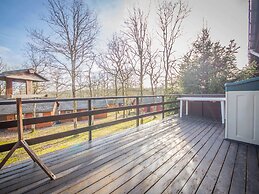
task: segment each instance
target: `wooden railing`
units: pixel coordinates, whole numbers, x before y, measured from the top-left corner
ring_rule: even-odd
[[[154,96],[156,97],[161,97],[161,102],[146,104],[141,104],[140,98],[153,97],[153,96],[142,96],[144,97],[136,96],[129,96],[125,97],[106,97],[86,98],[64,99],[46,99],[24,100],[23,99],[22,104],[35,103],[57,102],[68,101],[88,101],[88,110],[86,111],[71,113],[56,115],[39,117],[31,118],[22,118],[23,125],[30,125],[48,122],[52,122],[57,121],[68,119],[77,118],[88,116],[88,127],[79,128],[72,130],[54,134],[38,137],[26,140],[30,146],[32,145],[56,139],[78,134],[83,133],[89,131],[89,141],[93,140],[92,139],[92,130],[110,126],[129,121],[136,120],[136,126],[140,125],[139,124],[139,119],[150,116],[158,114],[162,114],[163,119],[166,112],[174,111],[179,109],[179,106],[174,106],[173,108],[165,109],[165,105],[172,104],[177,104],[178,102],[177,100],[169,101],[165,102],[165,96]],[[136,115],[130,117],[108,122],[94,125],[92,125],[92,117],[99,114],[115,112],[127,110],[131,110],[132,109],[136,109]],[[110,108],[100,109],[96,110],[92,110],[92,101],[95,100],[120,99],[121,98],[128,98],[135,99],[136,104],[132,105]],[[8,121],[0,121],[0,130],[8,128],[17,127],[18,120],[12,120]],[[140,109],[146,107],[157,106],[162,105],[162,110],[143,114],[140,114]],[[0,145],[0,152],[8,151],[14,146],[15,142],[2,145]],[[16,101],[12,100],[8,101],[0,101],[0,105],[7,105],[16,104]]]
[[[172,96],[159,95],[159,96],[127,96],[84,98],[62,99],[46,99],[22,100],[21,98],[15,99],[17,100],[0,101],[0,105],[11,105],[16,104],[17,110],[17,119],[8,121],[0,121],[0,130],[5,130],[6,128],[17,127],[18,138],[18,142],[8,143],[0,146],[0,152],[10,151],[4,159],[0,164],[0,169],[5,163],[15,150],[20,147],[24,147],[24,148],[34,161],[38,163],[42,169],[46,172],[51,179],[55,179],[55,175],[43,164],[34,152],[30,149],[29,145],[39,144],[44,142],[78,134],[86,132],[89,132],[89,141],[93,140],[92,139],[92,131],[98,129],[110,126],[129,121],[136,120],[136,126],[139,126],[140,122],[142,118],[158,114],[162,114],[162,118],[164,118],[166,112],[177,111],[179,108],[177,100],[165,101],[165,98],[168,97],[172,99]],[[65,114],[30,118],[22,118],[22,104],[32,104],[39,103],[56,102],[56,103],[64,101],[88,101],[88,110],[84,111]],[[23,126],[36,124],[41,123],[58,121],[66,119],[79,118],[88,116],[88,126],[82,128],[78,128],[68,131],[38,137],[25,140],[23,136]],[[99,114],[106,113],[116,112],[121,111],[130,110],[135,109],[136,115],[121,119],[99,124],[93,125],[92,122],[92,117]],[[123,99],[127,98],[135,99],[135,104],[125,106],[101,109],[92,109],[92,104],[93,100]],[[141,108],[148,107],[152,106],[162,106],[162,110],[141,114]],[[161,102],[152,103],[146,104],[141,103],[143,98],[148,98],[155,98],[160,97]],[[166,109],[166,105],[171,105],[171,107]]]

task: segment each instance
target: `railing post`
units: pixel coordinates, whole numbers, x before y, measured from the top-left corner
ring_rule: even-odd
[[[162,119],[164,119],[165,115],[165,111],[164,113],[165,108],[164,101],[165,103],[164,98],[166,96],[162,96],[162,104],[163,102],[162,107]]]
[[[92,116],[90,113],[88,120],[88,126],[91,126],[92,126]],[[88,102],[88,111],[91,111],[92,110],[91,99],[89,99]],[[93,140],[92,139],[92,132],[91,127],[89,129],[89,141]]]
[[[22,110],[22,102],[21,98],[17,98],[16,100],[17,112],[17,123],[18,137],[19,141],[22,140],[23,140],[23,125]]]
[[[24,140],[23,131],[24,128],[23,127],[22,108],[22,102],[21,98],[17,98],[16,100],[17,114],[17,124],[18,136],[18,140],[15,145],[14,145],[10,151],[5,157],[0,164],[0,170],[18,147],[23,147],[28,154],[32,159],[33,161],[37,163],[46,174],[53,180],[57,179],[56,178],[56,177],[41,160],[34,152],[29,146],[27,142]]]
[[[136,121],[136,126],[139,126],[139,115],[140,111],[139,106],[139,97],[136,97],[136,106],[137,104],[136,111],[136,116],[138,117]]]

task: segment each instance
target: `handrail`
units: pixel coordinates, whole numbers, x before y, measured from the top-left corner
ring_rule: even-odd
[[[164,118],[165,112],[171,111],[179,109],[179,107],[169,108],[171,109],[165,109],[165,105],[168,104],[176,103],[179,101],[173,100],[175,101],[165,102],[165,96],[161,96],[162,98],[162,102],[145,104],[140,104],[140,98],[151,97],[158,97],[156,96],[127,96],[123,97],[106,97],[71,99],[48,99],[28,100],[22,101],[22,98],[17,98],[15,103],[11,101],[0,102],[0,105],[12,104],[16,104],[17,114],[17,120],[5,121],[0,122],[0,129],[3,128],[17,127],[18,138],[17,142],[9,143],[0,146],[0,152],[9,151],[0,164],[0,169],[4,166],[16,149],[20,147],[24,148],[29,155],[41,168],[52,180],[56,179],[55,175],[43,162],[30,147],[29,145],[33,145],[52,140],[82,133],[87,132],[89,133],[89,141],[93,140],[92,139],[92,130],[93,130],[133,120],[136,120],[136,125],[139,126],[139,119],[150,116],[158,114],[162,114],[162,118]],[[77,101],[80,100],[88,100],[88,111],[70,113],[68,114],[45,116],[43,117],[29,118],[22,119],[23,113],[22,108],[22,104],[31,103],[53,102],[64,101]],[[41,123],[81,117],[88,116],[88,126],[58,133],[43,136],[29,139],[24,139],[24,130],[23,126],[25,125]],[[92,125],[92,117],[97,114],[120,111],[131,109],[136,109],[136,116],[132,116],[130,117],[108,122],[95,125]],[[92,110],[92,100],[109,99],[117,99],[119,98],[135,98],[135,105],[111,108]],[[162,104],[162,110],[143,114],[141,114],[141,108],[153,106],[157,106]]]
[[[38,103],[55,102],[73,101],[83,101],[94,100],[115,99],[119,99],[132,98],[136,99],[137,97],[142,98],[152,97],[173,96],[179,96],[178,94],[174,95],[173,94],[171,95],[158,95],[152,96],[154,95],[135,96],[115,96],[99,97],[95,97],[77,98],[55,98],[37,99],[30,99],[24,100],[23,99],[22,104]],[[4,101],[0,101],[0,105],[7,105],[16,104],[16,101],[14,100],[6,100]]]
[[[26,141],[29,145],[33,145],[56,139],[57,139],[73,135],[76,135],[81,133],[88,132],[91,130],[94,130],[102,128],[107,127],[125,122],[126,122],[154,115],[163,113],[164,112],[168,112],[180,109],[177,107],[175,108],[168,109],[164,111],[160,111],[143,114],[138,116],[134,116],[117,120],[109,122],[99,124],[85,127],[80,128],[72,130],[59,133],[52,134],[38,137],[34,138],[28,139]],[[15,142],[13,143],[11,143],[0,145],[0,152],[3,152],[8,151],[14,146]]]
[[[39,137],[25,140],[30,145],[32,145],[44,142],[77,134],[89,131],[89,140],[90,142],[92,139],[91,131],[93,130],[113,125],[133,120],[136,120],[136,125],[139,126],[139,119],[153,115],[160,114],[164,117],[164,113],[167,112],[177,110],[179,109],[179,106],[169,109],[165,109],[165,105],[170,104],[174,104],[179,102],[178,100],[164,101],[165,95],[159,95],[157,96],[141,96],[107,97],[86,98],[72,99],[51,99],[25,100],[21,103],[34,103],[49,102],[54,100],[55,102],[64,101],[88,100],[88,110],[86,111],[56,115],[22,119],[23,125],[29,125],[48,122],[64,120],[65,119],[70,119],[74,118],[85,117],[85,116],[89,117],[88,122],[88,126],[83,128],[73,129],[73,130]],[[136,98],[136,105],[131,105],[119,107],[92,110],[91,105],[91,100],[110,99],[115,98]],[[136,109],[136,116],[134,116],[100,124],[92,125],[91,118],[92,116],[100,114],[121,111],[126,110],[130,110],[132,109]],[[162,96],[162,102],[142,104],[139,104],[140,102],[139,98],[152,97],[159,97]],[[146,107],[157,106],[162,104],[162,110],[148,113],[144,114],[140,114],[140,109]],[[17,120],[13,120],[9,121],[0,121],[0,129],[5,128],[17,127]],[[0,145],[0,152],[9,151],[15,143],[7,143],[9,144]]]
[[[139,108],[154,106],[163,105],[174,103],[177,103],[178,101],[179,100],[175,100],[173,101],[156,103],[144,104],[134,105],[119,107],[102,109],[92,110],[83,111],[74,113],[69,113],[58,115],[46,116],[31,118],[25,118],[23,119],[23,123],[24,125],[28,125],[42,123],[55,121],[81,117],[86,116],[98,115],[98,114],[114,112],[119,111],[134,109]],[[17,120],[11,120],[9,121],[0,121],[0,126],[4,129],[6,128],[17,127]]]

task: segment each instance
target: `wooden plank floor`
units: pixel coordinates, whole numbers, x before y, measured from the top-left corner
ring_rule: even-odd
[[[90,143],[86,143],[74,146],[68,149],[49,154],[41,157],[47,166],[56,174],[57,178],[55,181],[51,181],[38,166],[29,160],[5,168],[0,171],[0,193],[121,193],[199,193],[203,194],[208,193],[259,193],[259,147],[232,141],[224,140],[224,128],[220,123],[194,118],[187,117],[182,119],[169,117],[161,121],[157,121],[143,125],[137,128],[129,129],[123,132],[95,140]]]

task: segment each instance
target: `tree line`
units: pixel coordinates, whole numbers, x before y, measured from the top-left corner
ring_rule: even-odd
[[[180,59],[175,56],[175,45],[182,33],[184,20],[189,16],[191,11],[186,2],[182,0],[171,1],[164,0],[159,3],[156,9],[157,23],[155,35],[150,32],[149,13],[137,6],[130,9],[122,27],[116,31],[108,42],[105,51],[98,51],[96,47],[97,39],[101,30],[97,13],[89,8],[85,1],[81,0],[64,1],[60,0],[48,0],[47,8],[48,12],[42,19],[48,26],[50,30],[38,29],[29,29],[28,33],[31,40],[27,43],[26,50],[27,61],[25,67],[32,68],[40,74],[48,78],[51,82],[34,84],[34,94],[52,91],[55,97],[65,96],[69,97],[88,96],[121,95],[127,95],[133,90],[136,95],[145,95],[146,82],[149,82],[151,94],[175,92],[188,93],[222,93],[224,89],[224,82],[247,78],[258,74],[255,63],[250,64],[241,70],[237,68],[236,55],[239,47],[232,39],[228,46],[223,46],[218,42],[213,42],[210,37],[208,28],[204,28],[193,43],[189,51]],[[156,39],[160,44],[159,49],[154,45]],[[2,94],[4,88],[1,82],[0,89]]]

